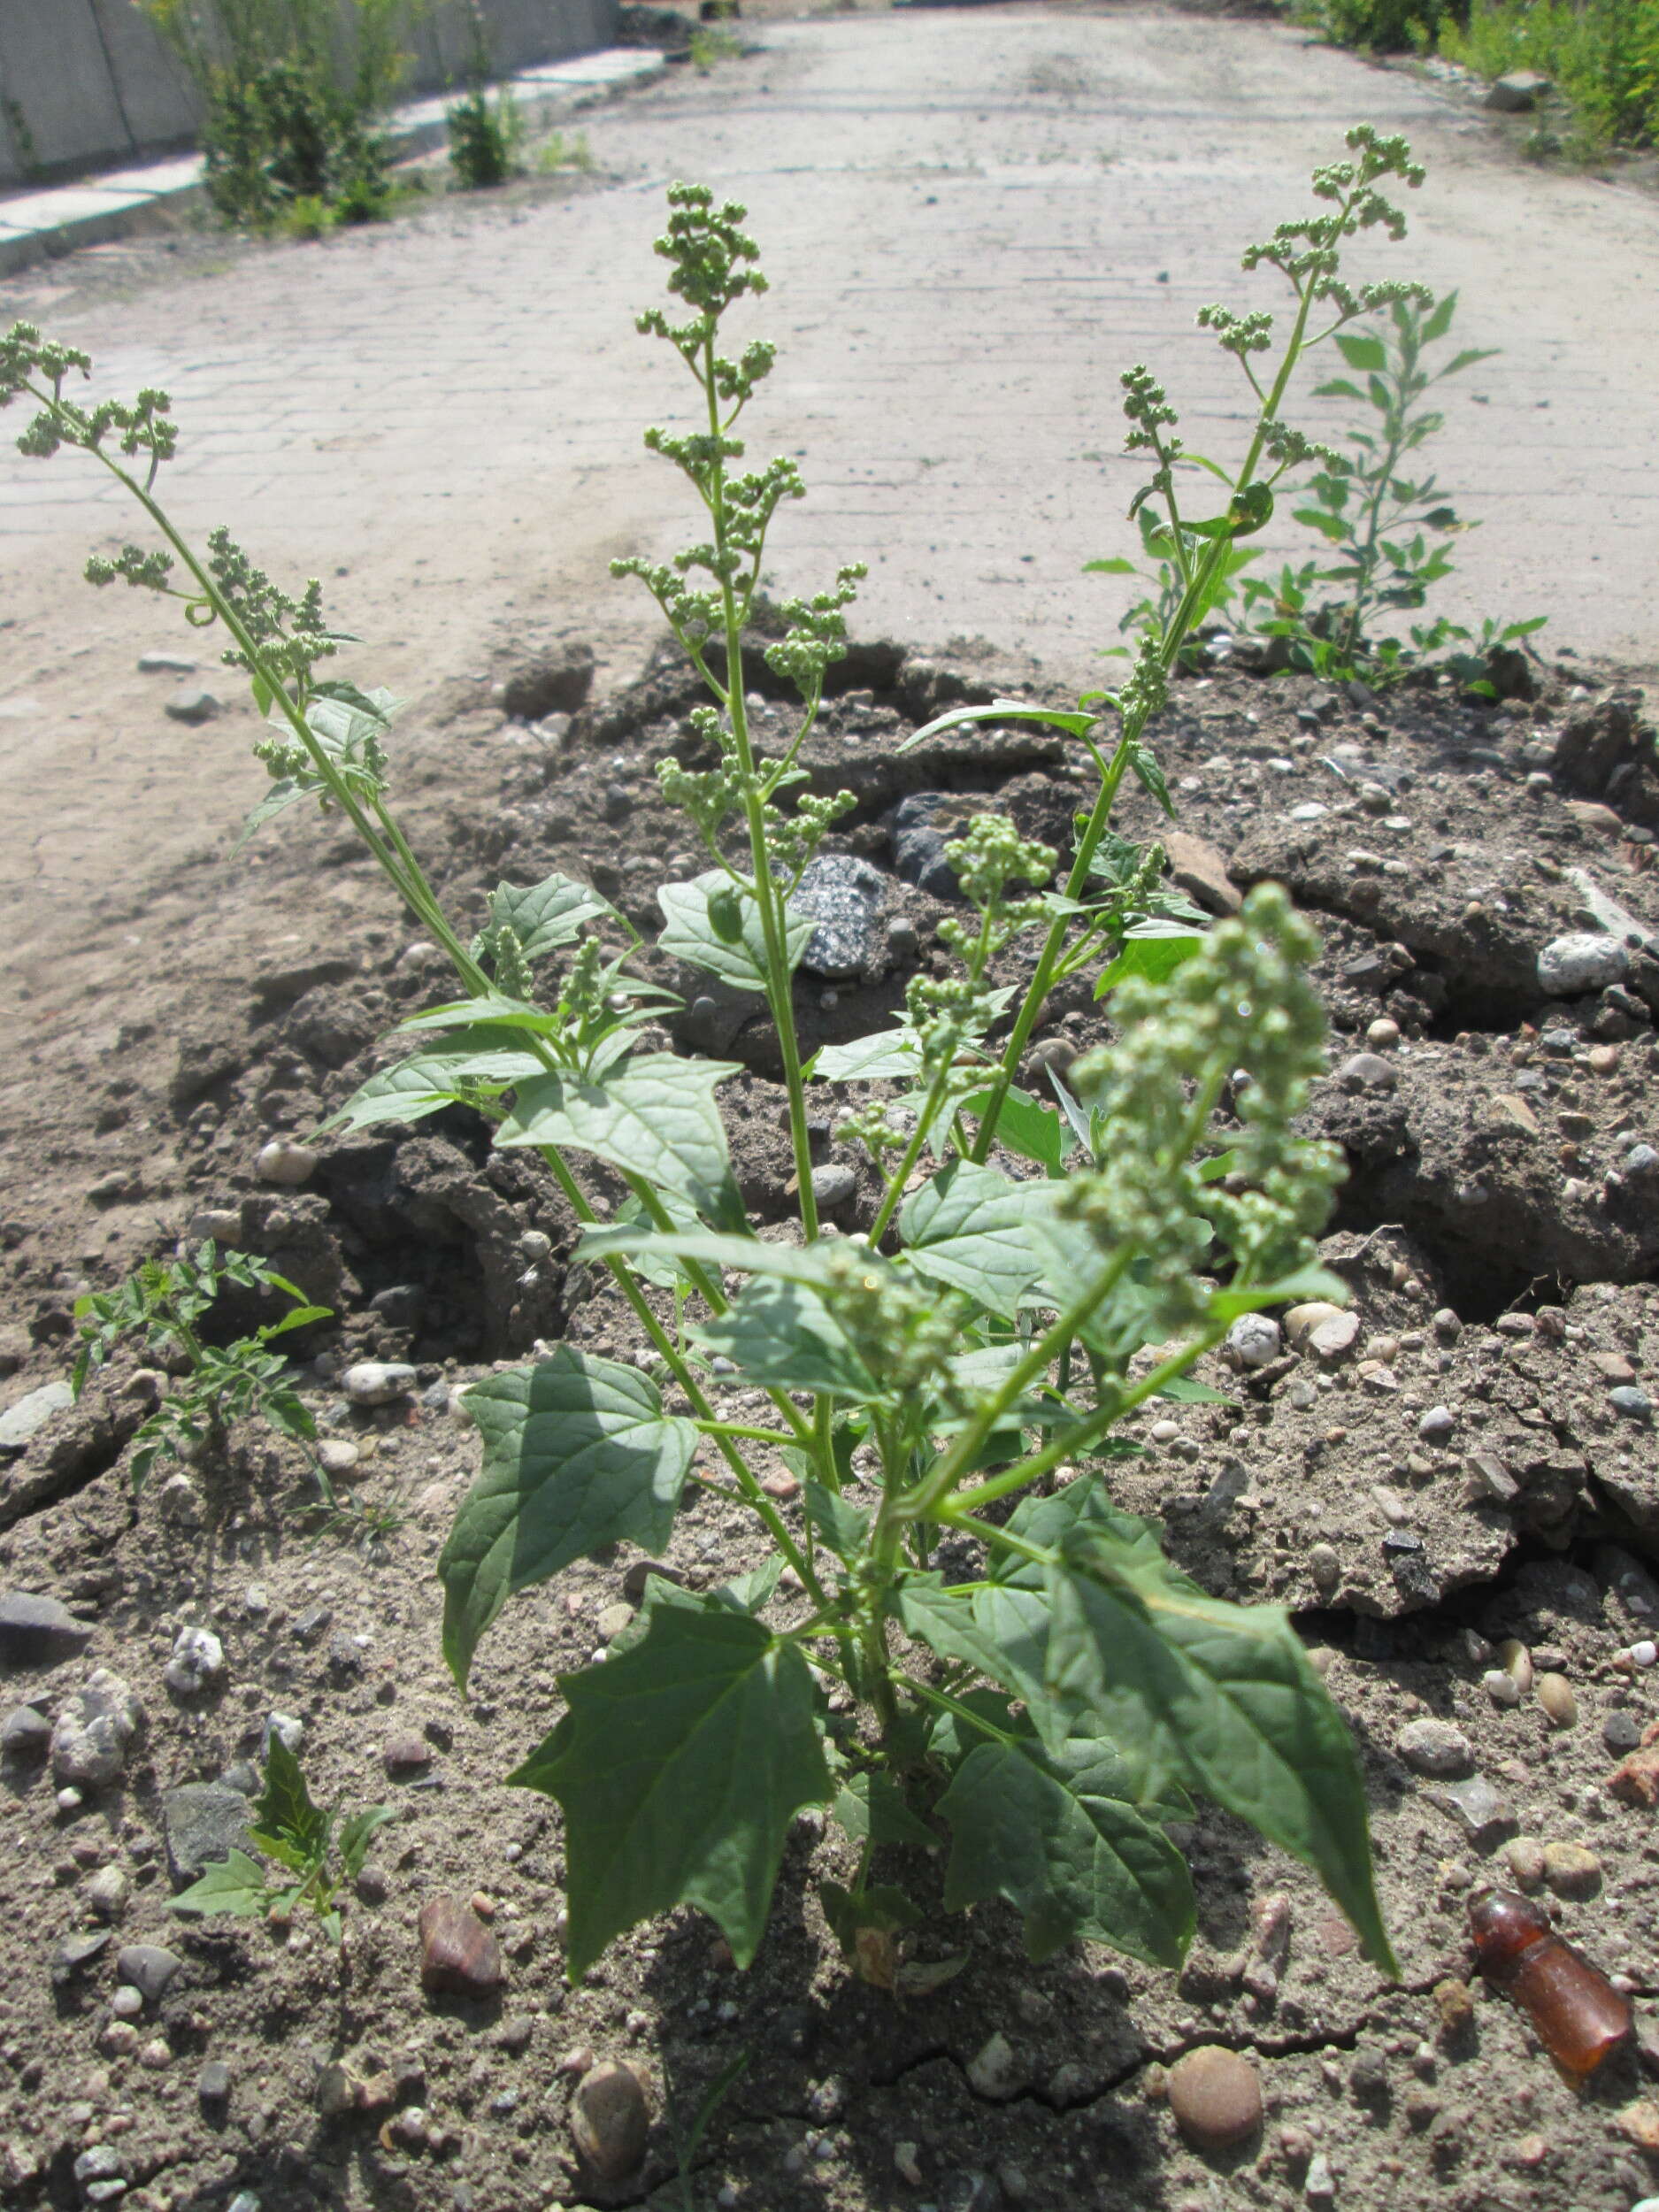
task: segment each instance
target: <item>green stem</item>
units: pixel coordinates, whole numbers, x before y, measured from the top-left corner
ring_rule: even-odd
[[[895,1678],[924,1701],[957,1718],[994,1741],[1011,1748],[1018,1740],[1010,1732],[999,1728],[954,1696],[925,1683],[905,1671],[897,1669]]]
[[[1136,1256],[1133,1247],[1125,1246],[1108,1263],[1088,1289],[1071,1303],[1012,1371],[996,1393],[978,1411],[920,1484],[895,1502],[895,1517],[901,1522],[943,1517],[938,1509],[1004,1416],[1031,1384],[1043,1378],[1051,1363],[1118,1285]]]
[[[718,573],[726,651],[726,703],[741,776],[754,874],[754,894],[761,918],[766,953],[768,999],[777,1031],[784,1071],[803,1230],[809,1244],[818,1233],[804,1089],[793,1006],[793,981],[787,957],[786,919],[778,886],[772,877],[765,827],[764,802],[758,787],[747,719],[741,613],[724,558]],[[722,557],[728,551],[724,464],[718,457],[710,465],[708,499],[717,550]],[[712,332],[704,342],[702,379],[706,393],[710,435],[719,437],[721,426],[715,380]]]

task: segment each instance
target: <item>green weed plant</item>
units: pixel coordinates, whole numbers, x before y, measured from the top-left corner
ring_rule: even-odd
[[[1315,1868],[1379,1965],[1393,1962],[1372,1881],[1362,1774],[1346,1727],[1282,1609],[1214,1600],[1165,1558],[1156,1529],[1111,1500],[1142,1407],[1214,1397],[1190,1371],[1243,1315],[1344,1288],[1315,1261],[1340,1156],[1294,1130],[1324,1055],[1311,932],[1272,887],[1210,931],[1166,882],[1162,852],[1111,826],[1125,776],[1169,805],[1149,731],[1188,632],[1212,610],[1236,543],[1268,520],[1277,478],[1316,450],[1279,410],[1312,335],[1423,290],[1346,282],[1341,256],[1356,232],[1404,232],[1386,186],[1421,181],[1405,143],[1362,127],[1313,181],[1314,206],[1244,257],[1284,273],[1296,305],[1244,451],[1206,517],[1176,487],[1186,455],[1165,393],[1144,366],[1122,378],[1130,449],[1146,456],[1183,588],[1164,631],[1143,638],[1128,683],[1063,710],[1014,699],[950,711],[907,742],[977,722],[1043,722],[1074,741],[1094,770],[1064,856],[983,813],[949,849],[962,908],[941,932],[948,968],[914,978],[895,1025],[803,1063],[792,981],[812,926],[791,900],[850,797],[815,789],[802,762],[861,570],[784,604],[783,635],[748,644],[770,523],[804,488],[793,460],[749,464],[739,427],[775,356],[747,325],[765,285],[741,208],[676,184],[661,239],[670,302],[639,317],[691,383],[690,419],[645,440],[689,485],[701,526],[672,560],[618,564],[648,588],[710,695],[660,783],[703,844],[706,865],[661,889],[663,950],[753,998],[776,1027],[798,1196],[794,1222],[758,1233],[739,1195],[719,1098],[736,1066],[651,1048],[638,1033],[670,1001],[634,968],[634,933],[592,887],[565,877],[496,886],[476,934],[448,917],[392,810],[389,696],[326,673],[342,643],[313,582],[290,598],[221,531],[196,550],[154,494],[178,438],[161,391],[82,409],[70,394],[88,359],[20,325],[0,345],[0,400],[34,402],[26,454],[75,448],[127,487],[161,541],[90,563],[88,575],[179,596],[193,623],[219,625],[263,717],[270,787],[249,826],[300,803],[349,822],[418,925],[449,956],[459,991],[401,1025],[399,1057],[357,1092],[333,1125],[407,1125],[460,1103],[485,1118],[496,1145],[538,1156],[584,1228],[579,1256],[611,1274],[649,1348],[637,1364],[561,1345],[466,1392],[483,1458],[441,1556],[444,1653],[459,1686],[503,1607],[582,1557],[626,1542],[660,1555],[688,1501],[717,1500],[753,1517],[760,1563],[717,1590],[649,1578],[638,1617],[598,1663],[564,1675],[550,1731],[508,1778],[562,1805],[568,1871],[568,1971],[577,1978],[627,1928],[682,1903],[707,1910],[745,1966],[761,1943],[787,1832],[803,1807],[826,1807],[857,1847],[852,1880],[820,1886],[828,1922],[865,1978],[902,1992],[933,1972],[903,1957],[924,1903],[884,1877],[883,1854],[945,1835],[944,1907],[1007,1899],[1038,1959],[1081,1937],[1172,1967],[1194,1932],[1194,1886],[1171,1829],[1207,1797]],[[1088,974],[1118,1032],[1045,1102],[1019,1088],[1021,1060],[1056,987]],[[880,1194],[852,1234],[819,1220],[808,1123],[826,1092],[879,1170]],[[746,706],[753,649],[800,699],[793,735],[763,752]],[[1272,319],[1211,308],[1204,318],[1255,379]],[[628,1201],[603,1221],[573,1164],[590,1158],[624,1178]],[[781,1464],[798,1479],[800,1507],[787,1514],[762,1479]],[[764,1393],[764,1417],[740,1417],[732,1391]]]
[[[396,1808],[378,1805],[341,1821],[339,1806],[324,1809],[314,1804],[296,1754],[273,1728],[269,1735],[261,1793],[252,1802],[245,1840],[259,1856],[233,1847],[225,1858],[207,1864],[197,1880],[167,1901],[167,1910],[191,1916],[258,1918],[285,1929],[300,1910],[314,1914],[324,1937],[338,1948],[344,1939],[344,1892],[362,1871],[374,1832],[397,1817]]]
[[[1637,147],[1659,145],[1659,0],[1474,0],[1464,26],[1448,24],[1440,39],[1440,52],[1490,80],[1525,68],[1546,75],[1570,104],[1587,150],[1621,144]]]
[[[218,1248],[211,1239],[167,1260],[150,1260],[112,1292],[83,1294],[75,1302],[74,1316],[80,1344],[71,1384],[78,1399],[89,1378],[122,1348],[182,1368],[134,1435],[128,1464],[135,1486],[146,1481],[157,1460],[191,1460],[224,1452],[233,1424],[245,1418],[260,1419],[285,1436],[308,1445],[316,1440],[312,1415],[295,1387],[287,1360],[272,1344],[289,1333],[331,1317],[331,1310],[311,1302],[302,1291],[255,1255]],[[207,1340],[203,1325],[226,1286],[275,1294],[290,1302],[278,1319],[221,1348]]]
[[[376,219],[389,211],[391,149],[380,120],[409,64],[399,41],[426,0],[139,0],[140,6],[179,57],[196,87],[204,113],[200,137],[209,200],[227,223],[259,229],[280,227],[296,237],[316,237],[333,226]]]

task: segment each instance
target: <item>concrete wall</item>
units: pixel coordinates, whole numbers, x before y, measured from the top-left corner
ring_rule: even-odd
[[[194,93],[186,73],[132,0],[0,0],[0,188],[124,164],[191,142],[197,119]],[[488,27],[493,66],[498,74],[595,50],[613,42],[618,0],[480,0]],[[426,17],[403,42],[416,59],[405,92],[438,91],[459,73],[469,50],[465,14],[456,0],[431,0]]]

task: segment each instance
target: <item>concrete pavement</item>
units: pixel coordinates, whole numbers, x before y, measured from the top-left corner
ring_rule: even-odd
[[[1356,273],[1414,274],[1462,293],[1461,342],[1502,351],[1447,391],[1448,426],[1432,458],[1463,513],[1481,520],[1440,604],[1465,616],[1550,613],[1547,641],[1648,665],[1659,660],[1659,380],[1652,373],[1659,204],[1591,180],[1516,167],[1483,126],[1422,84],[1251,20],[1020,9],[847,15],[764,26],[764,52],[644,90],[588,122],[603,188],[543,203],[456,201],[398,225],[231,257],[220,273],[73,315],[58,333],[95,354],[98,389],[165,385],[185,435],[162,490],[193,531],[224,518],[267,566],[327,577],[339,618],[373,641],[350,671],[408,693],[487,665],[511,634],[588,634],[625,671],[656,622],[641,594],[605,573],[614,553],[666,553],[693,533],[684,488],[640,446],[641,426],[684,408],[690,389],[665,349],[634,334],[632,314],[660,295],[651,246],[670,177],[697,176],[748,201],[773,289],[743,319],[781,348],[749,423],[755,449],[797,454],[811,495],[779,518],[770,565],[784,588],[817,586],[844,559],[871,562],[859,625],[932,645],[975,632],[1087,680],[1126,592],[1079,571],[1091,556],[1134,550],[1124,509],[1140,472],[1119,457],[1118,370],[1143,358],[1166,380],[1193,447],[1230,452],[1245,413],[1243,380],[1193,320],[1201,302],[1279,305],[1271,280],[1240,275],[1240,247],[1307,205],[1306,178],[1356,119],[1406,132],[1431,170],[1403,247],[1362,241]],[[74,583],[85,550],[132,534],[134,518],[68,456],[45,467],[0,453],[0,757],[12,819],[0,850],[0,894],[50,938],[104,886],[218,842],[260,785],[234,725],[185,733],[160,716],[165,687],[132,673],[141,645],[180,641],[163,607]],[[222,780],[204,778],[201,750],[230,736]],[[0,312],[30,311],[27,283],[0,285]],[[1319,403],[1293,419],[1335,427]]]

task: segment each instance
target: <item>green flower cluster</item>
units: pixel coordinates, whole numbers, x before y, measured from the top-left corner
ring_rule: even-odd
[[[1218,1237],[1244,1281],[1270,1280],[1306,1263],[1343,1169],[1339,1148],[1294,1137],[1292,1122],[1305,1104],[1310,1080],[1324,1068],[1322,1010],[1303,969],[1317,954],[1318,940],[1278,886],[1261,886],[1248,896],[1240,918],[1218,925],[1164,987],[1131,979],[1118,989],[1112,1010],[1124,1032],[1114,1043],[1076,1062],[1071,1076],[1079,1096],[1103,1115],[1100,1155],[1110,1168],[1071,1178],[1061,1204],[1109,1254],[1132,1246],[1141,1256],[1168,1325],[1199,1318],[1207,1294],[1194,1279]],[[1233,1196],[1202,1180],[1197,1156],[1215,1106],[1230,1086],[1239,1129],[1228,1133],[1232,1173],[1245,1187]]]

